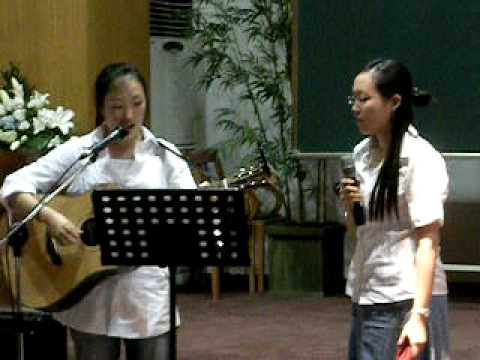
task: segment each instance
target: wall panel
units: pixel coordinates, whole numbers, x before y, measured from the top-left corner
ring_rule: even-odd
[[[97,73],[107,64],[113,62],[126,61],[137,65],[148,82],[149,76],[149,63],[150,59],[149,48],[149,2],[145,0],[101,0],[88,0],[87,19],[88,66],[91,71],[87,74],[89,83],[93,85]],[[94,117],[92,112],[90,116]]]
[[[85,133],[94,127],[93,84],[99,69],[107,63],[117,61],[131,61],[138,65],[148,79],[149,47],[148,22],[148,0],[129,1],[125,0],[50,0],[46,1],[24,0],[9,1],[0,0],[0,66],[4,67],[11,61],[17,63],[31,82],[40,90],[50,92],[52,105],[66,105],[76,112],[76,133]]]

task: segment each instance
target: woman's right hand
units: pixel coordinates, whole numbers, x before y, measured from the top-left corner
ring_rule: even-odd
[[[407,322],[404,326],[402,330],[401,334],[397,343],[398,346],[406,345],[406,343],[410,346],[411,360],[419,358],[421,354],[425,348],[427,342],[428,320],[416,314],[412,314]]]
[[[39,220],[45,223],[52,237],[62,245],[76,244],[81,241],[81,230],[69,220],[69,219],[59,212],[49,207],[42,208],[39,218]]]
[[[344,202],[347,208],[351,208],[354,202],[363,202],[363,195],[361,191],[358,183],[356,180],[349,178],[343,178],[341,181],[340,197]]]
[[[52,237],[57,240],[59,244],[64,245],[78,243],[81,241],[81,230],[76,226],[65,216],[52,208],[44,206],[37,216],[37,219],[45,224]],[[7,202],[13,221],[19,221],[29,214],[32,209],[39,203],[37,199],[32,193],[17,193],[7,198]]]

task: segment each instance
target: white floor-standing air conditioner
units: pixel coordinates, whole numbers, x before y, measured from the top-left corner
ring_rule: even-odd
[[[192,69],[186,64],[191,47],[187,39],[151,36],[150,45],[150,111],[151,129],[155,135],[173,143],[182,148],[194,148],[198,134],[198,129],[203,118],[205,94],[197,88]]]

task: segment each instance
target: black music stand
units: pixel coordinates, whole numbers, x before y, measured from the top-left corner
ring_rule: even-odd
[[[102,263],[106,265],[151,265],[168,266],[170,273],[170,359],[176,359],[175,302],[176,304],[175,277],[176,267],[181,265],[188,266],[228,265],[237,266],[248,266],[250,263],[248,247],[248,229],[243,192],[235,189],[220,190],[216,189],[170,189],[166,190],[98,190],[93,192],[92,196],[96,225],[96,235],[101,248]]]

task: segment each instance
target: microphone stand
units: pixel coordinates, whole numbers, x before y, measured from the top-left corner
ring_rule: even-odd
[[[160,147],[164,149],[173,154],[179,158],[187,162],[188,164],[189,160],[186,156],[185,156],[171,148],[163,143],[161,139],[157,138],[156,140],[155,138],[155,143]]]
[[[98,155],[98,151],[92,151],[82,154],[72,163],[72,168],[78,161],[84,161],[66,180],[41,199],[23,219],[13,225],[6,235],[0,242],[0,249],[6,243],[13,248],[15,272],[16,276],[15,282],[16,292],[16,299],[14,305],[14,309],[18,322],[17,353],[18,360],[24,360],[24,330],[19,326],[23,320],[21,292],[21,266],[20,262],[22,249],[28,239],[28,235],[26,229],[26,225],[37,216],[44,207],[56,196],[68,187],[81,172],[89,165],[95,161]]]

